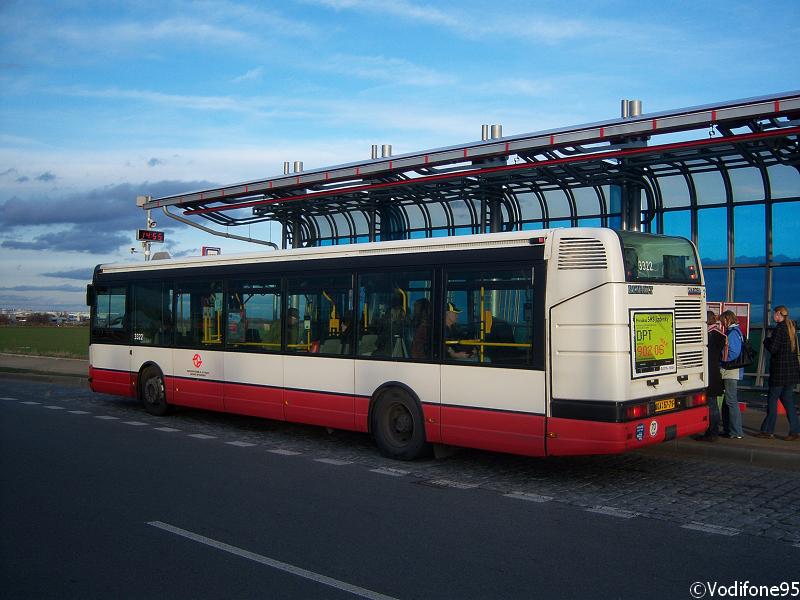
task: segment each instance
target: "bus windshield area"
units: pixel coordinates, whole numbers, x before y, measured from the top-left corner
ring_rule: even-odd
[[[622,244],[626,281],[633,282],[700,284],[700,276],[697,258],[693,246],[687,239],[620,230],[619,234]]]

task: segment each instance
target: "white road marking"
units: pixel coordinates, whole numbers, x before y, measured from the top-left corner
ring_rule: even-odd
[[[114,416],[102,415],[100,416],[96,416],[95,418],[102,420],[118,420],[119,418]]]
[[[352,461],[347,461],[335,459],[325,458],[319,459],[313,459],[317,462],[336,466],[340,466],[352,464]]]
[[[157,427],[153,429],[164,432],[174,432],[181,431],[180,429],[168,427]]]
[[[145,426],[148,424],[147,423],[136,421],[125,421],[122,423],[127,424],[133,426]]]
[[[81,414],[79,415],[87,414],[91,414],[87,411],[77,410],[71,410],[73,411],[68,411],[69,413],[74,414]]]
[[[280,561],[239,548],[177,527],[158,521],[154,521],[147,524],[185,538],[276,569],[294,575],[364,598],[376,600],[395,600],[394,598],[332,578]]]
[[[427,481],[428,485],[458,489],[470,489],[477,488],[479,484],[471,484],[458,482],[450,480],[434,480],[428,482]]]
[[[289,456],[294,456],[302,454],[299,452],[284,449],[269,449],[268,452],[280,455]]]
[[[18,400],[17,398],[7,397],[0,397],[0,400],[12,401],[16,401]]]
[[[226,444],[235,446],[240,447],[251,447],[256,445],[256,444],[240,441],[234,441],[232,442],[225,442]]]
[[[720,535],[729,536],[734,536],[742,532],[737,529],[717,525],[707,524],[699,522],[692,522],[692,523],[680,526],[683,528],[693,530]]]
[[[592,508],[587,509],[588,512],[621,518],[629,519],[640,515],[639,513],[613,507],[601,506],[597,506]]]
[[[553,497],[549,496],[535,494],[522,492],[515,492],[503,495],[508,498],[516,499],[539,503],[543,503],[548,502],[553,500]]]
[[[20,403],[27,405],[37,405],[41,404],[40,402],[32,401],[25,401]]]
[[[384,467],[373,469],[369,470],[374,473],[396,477],[400,477],[408,475],[409,471]]]
[[[216,439],[216,436],[214,436],[203,434],[191,434],[187,437],[190,437],[198,439]]]
[[[56,405],[46,405],[43,407],[48,409],[55,410],[65,410],[65,407],[60,406]]]

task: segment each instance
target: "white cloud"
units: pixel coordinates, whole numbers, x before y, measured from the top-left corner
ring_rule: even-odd
[[[324,70],[345,75],[352,75],[361,78],[393,83],[398,85],[429,86],[451,85],[456,82],[456,78],[428,67],[417,65],[404,59],[380,56],[365,56],[337,54],[321,62],[320,67]]]
[[[258,67],[249,70],[242,75],[235,77],[230,81],[235,84],[252,81],[256,81],[261,79],[263,75],[264,71],[263,67]]]

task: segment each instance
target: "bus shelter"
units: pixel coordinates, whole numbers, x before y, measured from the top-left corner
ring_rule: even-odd
[[[622,118],[528,134],[504,136],[493,126],[478,142],[393,156],[389,150],[368,160],[306,171],[296,164],[294,171],[262,179],[148,200],[142,208],[163,210],[167,215],[208,232],[263,243],[270,243],[222,232],[218,229],[271,221],[280,223],[283,248],[561,227],[599,226],[685,236],[698,245],[706,276],[709,301],[751,302],[751,338],[757,348],[765,332],[773,304],[786,304],[795,318],[800,317],[800,247],[796,237],[800,227],[800,91],[784,93]],[[766,358],[763,352],[747,383],[760,388],[765,382]]]

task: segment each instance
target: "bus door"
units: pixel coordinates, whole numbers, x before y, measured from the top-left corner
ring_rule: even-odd
[[[173,351],[173,361],[174,375],[172,389],[174,404],[220,411],[224,410],[223,397],[224,373],[222,287],[222,281],[180,283],[175,290],[175,347]]]
[[[533,369],[534,294],[531,268],[509,268],[461,269],[448,271],[442,345],[443,364],[441,368],[442,441],[447,444],[483,448],[529,455],[544,455],[544,417],[545,371]]]

